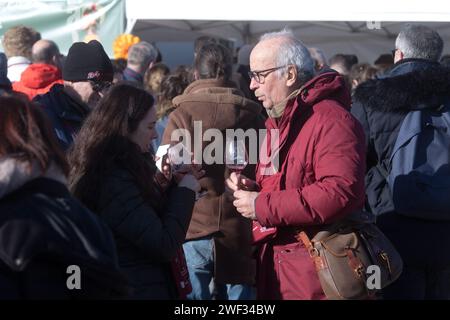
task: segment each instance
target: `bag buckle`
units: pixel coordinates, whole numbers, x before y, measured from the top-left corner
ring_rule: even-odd
[[[308,252],[311,258],[314,258],[319,256],[319,252],[317,248],[313,247],[312,247],[310,248],[309,248]]]

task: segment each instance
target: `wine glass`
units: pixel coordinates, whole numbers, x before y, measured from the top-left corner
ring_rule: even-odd
[[[235,138],[236,139],[227,139],[225,149],[225,163],[228,168],[233,172],[240,174],[248,164],[248,155],[246,149],[245,142],[244,140]]]
[[[169,161],[171,167],[173,172],[177,172],[181,169],[183,165],[187,165],[192,164],[192,153],[185,147],[183,143],[179,143],[170,147],[167,152]],[[203,189],[196,193],[196,201],[207,194],[207,190]]]
[[[185,147],[183,143],[181,143],[181,142],[177,144],[168,148],[167,152],[169,161],[173,171],[177,171],[180,170],[183,165],[192,163],[191,158],[192,160],[192,155],[190,151]]]

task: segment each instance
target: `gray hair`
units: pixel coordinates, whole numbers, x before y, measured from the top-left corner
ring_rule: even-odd
[[[287,64],[295,65],[297,69],[299,83],[303,84],[310,80],[315,75],[314,66],[314,62],[306,46],[301,41],[296,38],[291,30],[287,29],[283,29],[282,31],[267,33],[261,36],[260,41],[278,38],[283,38],[284,41],[281,44],[277,53],[276,61],[278,66],[289,65]],[[277,71],[278,78],[282,76],[286,73],[286,69],[284,68]]]
[[[419,58],[434,61],[438,61],[443,51],[443,40],[437,32],[426,26],[417,24],[407,24],[400,32],[396,39],[395,46],[398,49],[404,54],[404,58]]]
[[[138,66],[142,69],[146,69],[150,63],[156,61],[158,53],[157,49],[151,44],[144,41],[138,43],[131,46],[128,52],[128,63],[132,65]]]

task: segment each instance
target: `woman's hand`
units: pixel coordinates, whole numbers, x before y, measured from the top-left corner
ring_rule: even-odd
[[[193,176],[197,179],[198,179],[202,178],[205,174],[205,170],[203,170],[201,165],[197,164],[190,164],[188,165],[182,165],[178,170],[173,172],[173,175],[175,182],[179,183],[184,176],[188,174],[194,175]]]
[[[188,188],[193,191],[197,194],[200,191],[201,187],[196,177],[195,177],[191,174],[185,174],[178,183],[179,188],[180,187],[184,187]]]
[[[162,171],[157,170],[155,174],[155,180],[158,184],[163,190],[167,190],[169,187],[171,183],[172,179],[172,172],[169,160],[166,155],[165,155],[162,160]],[[157,161],[160,159],[156,156],[155,161]]]

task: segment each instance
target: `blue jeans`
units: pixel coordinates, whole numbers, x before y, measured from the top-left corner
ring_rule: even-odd
[[[199,239],[188,241],[183,245],[191,283],[192,285],[192,291],[188,296],[188,300],[210,300],[214,298],[222,300],[251,300],[255,299],[255,291],[252,286],[244,284],[222,284],[214,283],[217,295],[213,296],[210,286],[214,273],[214,240],[211,236]]]

